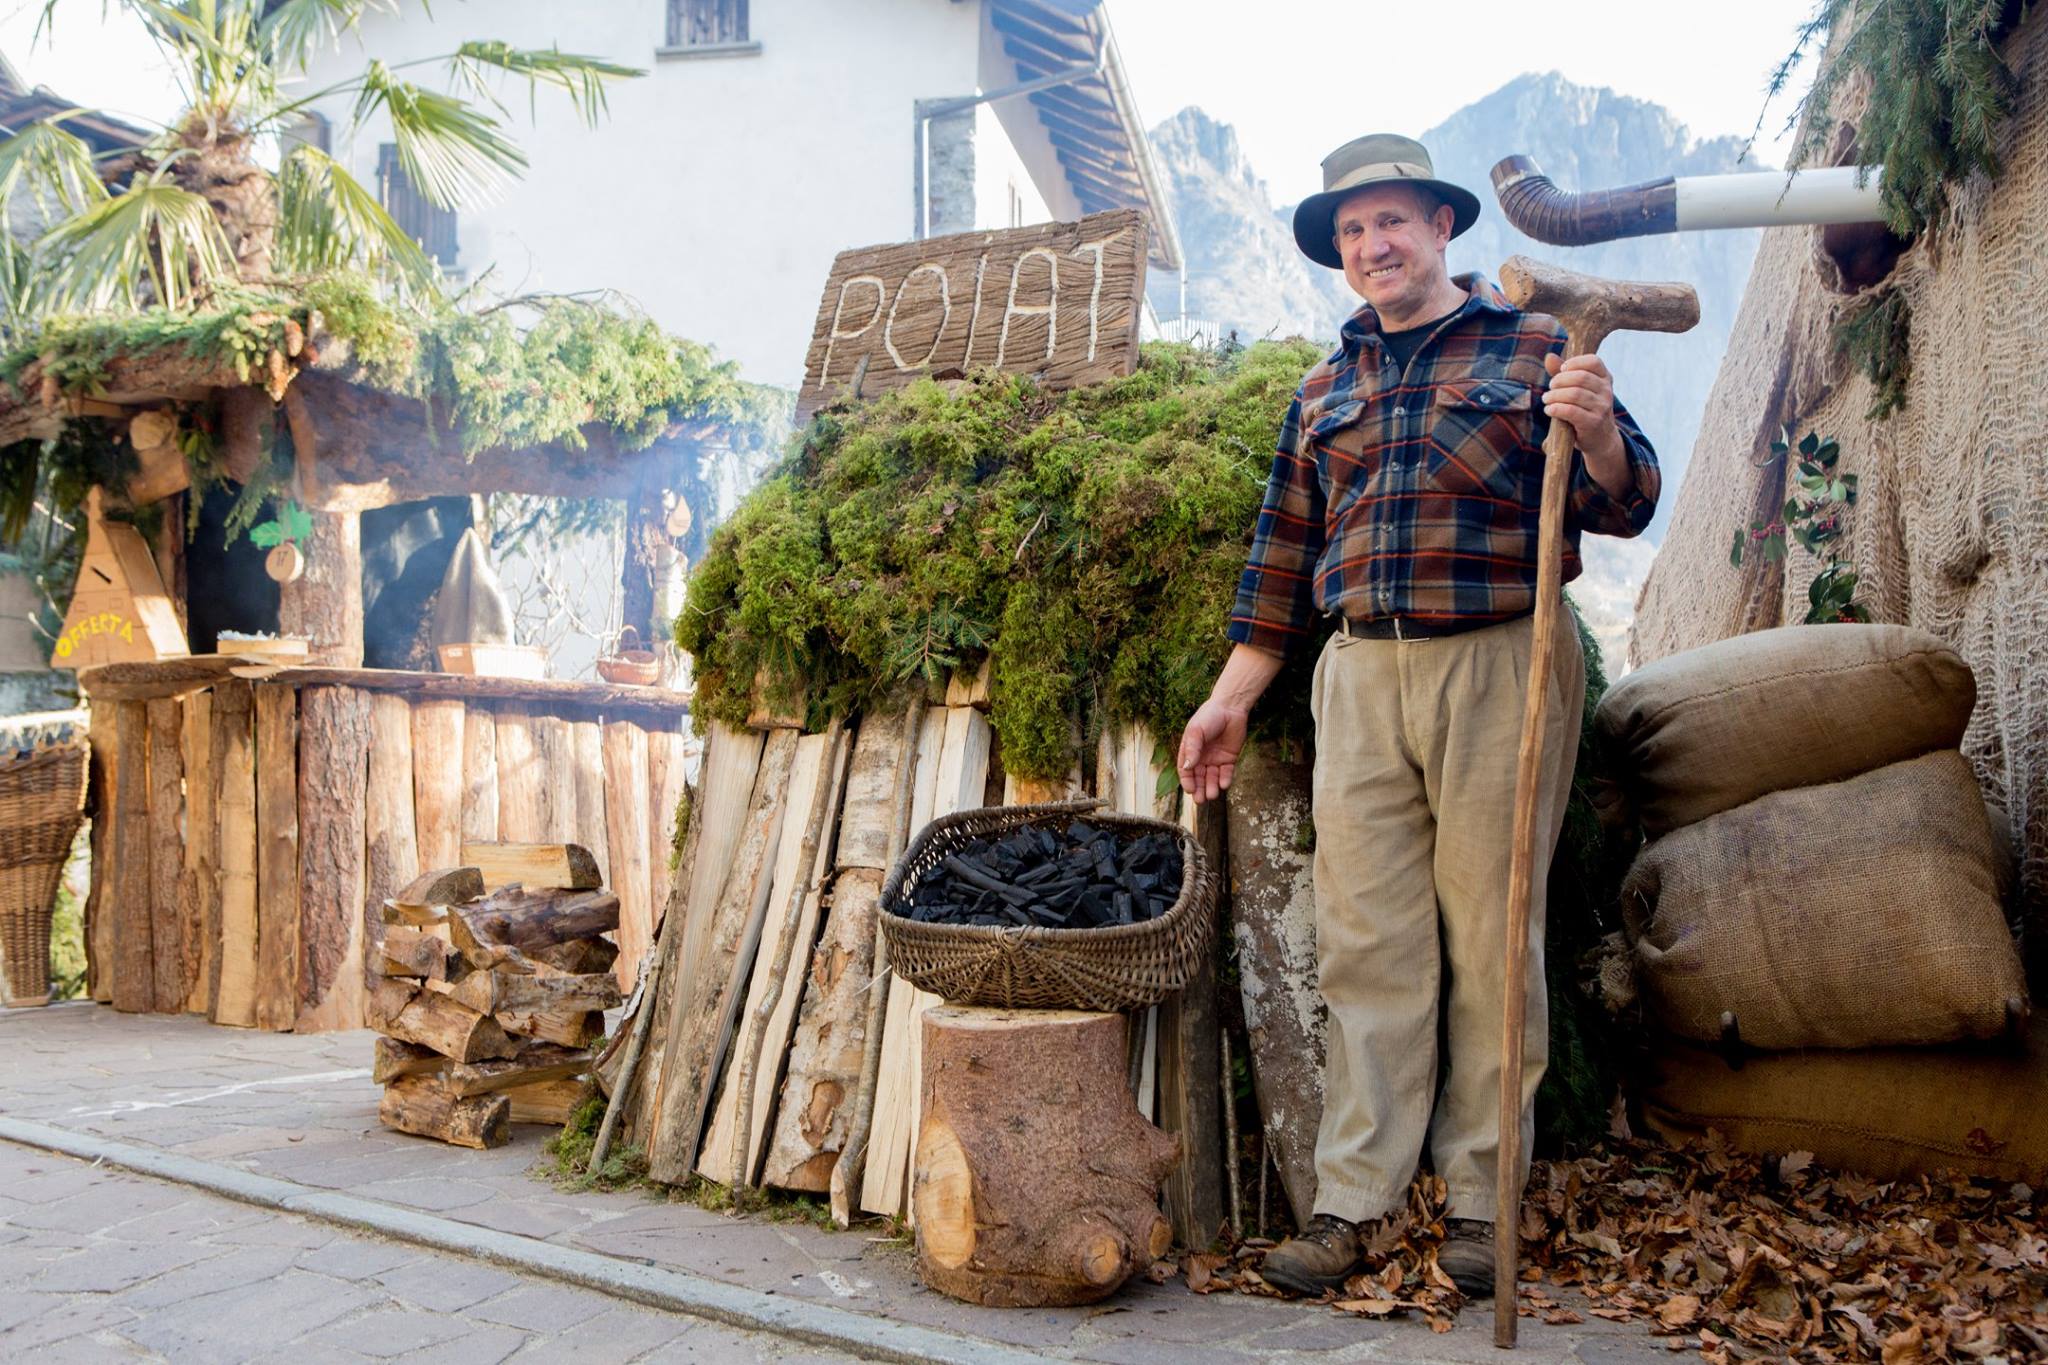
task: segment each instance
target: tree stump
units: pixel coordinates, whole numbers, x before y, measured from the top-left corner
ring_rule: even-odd
[[[1172,1231],[1159,1209],[1159,1181],[1180,1159],[1179,1142],[1140,1118],[1128,1086],[1124,1017],[1113,1013],[993,1009],[940,1005],[924,1015],[922,1125],[912,1169],[919,1261],[925,1283],[953,1297],[989,1306],[1071,1305],[1100,1301],[1168,1249]]]

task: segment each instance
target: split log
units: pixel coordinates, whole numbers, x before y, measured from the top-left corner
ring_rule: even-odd
[[[581,841],[594,856],[598,885],[612,885],[604,779],[602,727],[596,719],[574,721],[570,726],[575,804],[575,831],[572,839]]]
[[[495,842],[499,837],[499,801],[495,725],[488,707],[465,702],[463,737],[461,830],[464,844]],[[467,864],[470,860],[458,853],[458,860]]]
[[[214,685],[211,710],[212,771],[217,785],[216,865],[218,869],[219,911],[209,1018],[215,1023],[240,1027],[255,1027],[259,948],[258,868],[259,857],[252,690],[248,683],[230,679]]]
[[[765,742],[763,733],[713,723],[710,727],[682,857],[665,884],[676,926],[658,939],[663,956],[654,991],[643,1007],[652,1008],[636,1090],[626,1092],[631,1104],[616,1126],[627,1140],[650,1141],[662,1104],[669,1023],[687,1012],[709,935],[711,916],[750,805]]]
[[[179,902],[189,990],[185,1003],[186,1012],[212,1015],[220,930],[220,897],[216,859],[217,822],[216,789],[212,759],[212,695],[202,690],[183,698],[181,742],[185,775],[186,820]]]
[[[631,721],[611,721],[602,728],[609,860],[620,909],[616,938],[620,951],[616,970],[621,988],[629,991],[653,937],[647,796],[649,788],[647,747],[644,733]]]
[[[544,1042],[523,1042],[514,1056],[471,1063],[458,1063],[428,1048],[389,1037],[377,1038],[371,1078],[380,1085],[403,1075],[433,1074],[440,1077],[444,1088],[453,1095],[465,1097],[499,1092],[521,1086],[579,1076],[589,1068],[592,1059],[588,1050],[567,1048]]]
[[[601,938],[578,938],[559,944],[540,945],[524,950],[524,955],[538,966],[573,975],[589,975],[610,972],[619,958],[619,950],[608,940]]]
[[[662,1059],[661,1100],[649,1146],[650,1175],[666,1183],[683,1183],[694,1167],[732,1023],[751,967],[771,889],[774,855],[783,823],[787,784],[799,736],[794,731],[778,730],[768,737],[763,749],[752,797],[719,893],[707,907],[701,927],[694,920],[688,927],[701,946],[694,956],[686,943],[682,960],[692,980],[687,990],[674,991]]]
[[[434,1138],[455,1145],[482,1149],[500,1147],[510,1140],[511,1101],[503,1096],[458,1097],[445,1091],[433,1076],[405,1076],[387,1085],[378,1112],[383,1125],[402,1132]]]
[[[172,697],[146,702],[148,737],[148,886],[154,1010],[161,1013],[182,1012],[191,991],[187,955],[197,945],[188,945],[179,905],[184,863],[182,729],[180,703]]]
[[[821,898],[820,849],[831,847],[844,754],[836,721],[828,733],[802,737],[792,767],[783,832],[779,841],[766,921],[734,1037],[734,1054],[699,1162],[700,1174],[737,1186],[752,1183],[764,1149],[782,1062],[799,1001],[801,977],[815,939]],[[797,986],[787,983],[794,962]]]
[[[389,978],[377,980],[370,991],[369,1024],[384,1035],[427,1047],[456,1061],[473,1062],[516,1055],[519,1047],[497,1022],[435,992],[414,989]]]
[[[465,971],[466,964],[450,942],[430,932],[404,925],[387,925],[384,930],[378,970],[381,975],[444,982]]]
[[[611,931],[619,925],[619,899],[611,891],[529,890],[517,885],[501,889],[479,901],[449,907],[448,924],[452,940],[466,955],[486,945],[503,945],[523,949],[562,943]]]
[[[90,883],[82,918],[87,960],[86,993],[97,1003],[111,1003],[115,958],[113,926],[113,828],[116,813],[117,729],[112,701],[92,706],[88,726],[89,745],[87,811],[90,818]]]
[[[539,778],[537,839],[542,842],[567,843],[579,837],[574,777],[572,739],[567,721],[553,714],[534,714],[529,722],[534,754],[535,769]]]
[[[116,1011],[147,1013],[154,1008],[155,988],[150,901],[150,848],[148,822],[148,722],[146,702],[115,702],[116,750],[120,767],[114,801],[110,891],[113,959],[111,1000]]]
[[[673,871],[678,860],[677,821],[685,790],[683,733],[672,727],[649,726],[645,729],[648,757],[648,791],[649,881],[653,924],[650,932],[657,935],[666,912]]]
[[[370,729],[364,827],[364,902],[360,911],[366,961],[378,964],[385,933],[381,912],[385,902],[418,878],[422,865],[417,843],[411,706],[401,693],[368,694]]]
[[[1178,1244],[1198,1251],[1212,1245],[1224,1219],[1222,1161],[1225,1150],[1220,1098],[1221,1022],[1217,998],[1216,953],[1212,946],[1184,988],[1158,1005],[1159,1043],[1157,1055],[1160,1128],[1180,1140],[1185,1160],[1166,1178],[1165,1205]],[[1226,869],[1226,817],[1222,799],[1198,805],[1186,798],[1182,817],[1211,861],[1221,885],[1230,885]]]
[[[589,1083],[579,1076],[540,1081],[504,1090],[503,1095],[510,1103],[510,1121],[514,1123],[537,1124],[559,1127],[568,1123],[590,1090]]]
[[[460,861],[463,794],[463,702],[451,699],[420,699],[411,709],[414,802],[416,818],[415,839],[421,867],[450,868]]]
[[[890,1009],[876,1097],[875,1139],[867,1173],[868,1181],[863,1206],[876,1213],[916,1215],[910,1201],[910,1167],[920,1138],[923,1017],[942,998],[892,978]],[[910,829],[919,830],[933,818],[982,804],[991,751],[992,731],[986,717],[970,706],[930,710],[920,744]]]
[[[536,843],[546,840],[541,821],[541,793],[544,783],[538,763],[531,727],[533,716],[525,706],[509,705],[497,708],[495,715],[499,823],[498,838],[507,843]],[[474,861],[465,851],[463,862]]]
[[[604,1017],[601,1011],[586,1011],[570,1008],[546,1008],[524,1009],[505,1008],[492,1017],[509,1034],[573,1048],[585,1048],[604,1035]]]
[[[768,1186],[823,1194],[829,1189],[832,1170],[845,1146],[864,1053],[867,1001],[872,974],[875,922],[883,872],[857,867],[837,874],[823,938],[812,954],[805,992],[762,1180]]]
[[[904,714],[894,712],[867,716],[860,725],[848,774],[835,863],[838,868],[860,868],[886,872],[889,867],[889,849],[897,792],[908,774],[903,769],[915,760],[914,746],[904,744]]]
[[[436,909],[443,910],[450,905],[468,903],[485,895],[485,884],[480,870],[473,866],[450,866],[425,870],[390,897],[391,904],[402,908],[421,910]],[[387,923],[412,921],[386,919]]]
[[[1325,1014],[1317,983],[1310,841],[1313,758],[1301,745],[1286,759],[1270,742],[1248,745],[1237,769],[1227,807],[1228,855],[1233,891],[1231,921],[1240,967],[1240,993],[1251,1053],[1251,1070],[1267,1143],[1298,1226],[1305,1226],[1314,1209],[1316,1185],[1314,1149],[1324,1098]]]
[[[445,988],[444,993],[477,1011],[493,1015],[547,1011],[605,1011],[624,1002],[615,980],[609,973],[586,976],[553,973],[530,975],[495,970],[469,972],[456,981],[431,983],[429,989]]]
[[[380,1036],[374,1041],[372,1076],[373,1083],[382,1086],[402,1076],[438,1073],[450,1065],[449,1059],[429,1048],[394,1038]]]
[[[306,688],[300,695],[301,712],[298,799],[300,823],[298,905],[301,954],[296,1029],[306,1033],[363,1027],[370,951],[366,888],[367,772],[372,745],[371,694],[352,688]],[[395,732],[407,746],[403,771],[410,776],[409,729],[401,724]]]
[[[494,890],[514,883],[535,888],[591,890],[604,885],[596,860],[588,849],[575,843],[526,843],[465,840],[461,849],[461,862],[478,868],[486,889]]]
[[[924,1015],[923,1123],[913,1166],[919,1269],[927,1285],[967,1302],[1003,1307],[1067,1305],[1099,1301],[1168,1250],[1172,1229],[1158,1207],[1160,1179],[1179,1161],[1178,1142],[1139,1117],[1127,1087],[1125,1021],[1121,1015],[1072,1011],[1010,1011],[939,1005]]]
[[[973,674],[956,668],[949,676],[944,701],[946,707],[972,707],[983,710],[988,710],[991,703],[990,679],[991,675],[991,660],[985,659]]]
[[[254,689],[256,804],[258,843],[258,925],[254,1015],[256,1027],[284,1032],[295,1026],[298,1010],[300,960],[298,777],[298,696],[289,686],[267,685]]]

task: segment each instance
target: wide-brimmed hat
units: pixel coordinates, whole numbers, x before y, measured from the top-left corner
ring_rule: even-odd
[[[1349,141],[1322,160],[1324,191],[1304,199],[1294,211],[1294,235],[1301,251],[1317,263],[1336,270],[1344,268],[1334,241],[1334,214],[1340,203],[1363,188],[1382,183],[1403,182],[1428,187],[1454,209],[1453,238],[1469,229],[1480,214],[1480,200],[1464,188],[1435,178],[1430,155],[1419,141],[1394,134],[1372,134]]]

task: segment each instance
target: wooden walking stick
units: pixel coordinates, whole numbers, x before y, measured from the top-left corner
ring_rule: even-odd
[[[1520,1128],[1531,896],[1537,849],[1543,739],[1550,709],[1547,683],[1560,609],[1564,507],[1575,435],[1565,421],[1552,421],[1546,441],[1537,548],[1538,577],[1522,733],[1518,752],[1507,921],[1495,1234],[1495,1346],[1513,1348],[1517,1333],[1519,1208],[1522,1189]],[[1684,332],[1699,322],[1697,293],[1687,285],[1607,281],[1515,256],[1501,266],[1502,291],[1519,310],[1553,315],[1566,329],[1564,359],[1595,352],[1608,335],[1621,330]]]

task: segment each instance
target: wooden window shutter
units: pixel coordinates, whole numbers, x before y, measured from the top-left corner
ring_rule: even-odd
[[[454,268],[459,254],[457,213],[431,203],[422,195],[406,173],[398,158],[396,144],[380,145],[378,172],[378,189],[380,201],[401,229],[422,247],[426,254],[444,267]]]

